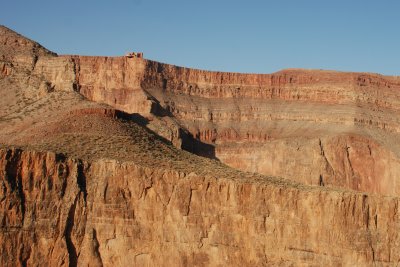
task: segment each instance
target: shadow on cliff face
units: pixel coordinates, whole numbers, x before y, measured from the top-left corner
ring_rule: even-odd
[[[216,157],[215,152],[215,148],[213,145],[202,142],[199,140],[193,137],[194,136],[190,133],[185,131],[181,136],[182,142],[181,148],[196,155],[212,159],[218,160]]]
[[[180,148],[196,155],[212,159],[217,160],[215,153],[215,148],[213,145],[202,142],[194,137],[192,134],[181,126],[179,126],[178,136],[181,140],[181,146]],[[125,120],[129,120],[134,122],[143,127],[149,132],[155,135],[158,139],[167,144],[172,145],[171,141],[161,136],[157,133],[147,127],[149,120],[138,113],[129,114],[119,110],[116,114],[117,118]],[[157,105],[157,109],[153,110],[153,114],[159,117],[163,117],[167,116],[173,118],[173,115],[167,110],[163,108],[159,105]]]
[[[177,125],[179,125],[179,130],[178,137],[182,140],[181,149],[185,150],[194,154],[200,156],[212,159],[217,160],[215,152],[215,146],[203,142],[196,138],[186,129],[177,122]],[[151,113],[157,116],[162,117],[167,117],[174,118],[174,116],[167,105],[167,108],[162,107],[162,106],[158,100],[152,97],[152,99],[155,103],[152,108]]]

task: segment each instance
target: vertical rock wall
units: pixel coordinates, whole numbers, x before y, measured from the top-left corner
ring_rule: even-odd
[[[200,176],[195,173],[185,173],[167,169],[153,169],[129,163],[119,163],[113,160],[102,160],[88,163],[66,158],[55,154],[2,149],[0,157],[0,168],[2,189],[0,207],[2,215],[0,237],[2,243],[0,261],[2,266],[29,265],[72,266],[90,264],[96,266],[122,266],[126,265],[143,266],[255,266],[303,264],[326,266],[382,265],[387,266],[400,261],[398,227],[399,223],[398,198],[370,196],[360,193],[318,189],[311,187],[279,183],[273,180],[255,181]]]

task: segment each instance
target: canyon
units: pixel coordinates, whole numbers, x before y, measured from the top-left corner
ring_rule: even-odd
[[[322,182],[326,185],[339,186],[356,190],[389,195],[397,195],[400,188],[397,182],[399,166],[399,144],[396,140],[399,132],[399,100],[400,78],[358,73],[343,73],[327,71],[287,70],[268,75],[210,72],[190,69],[134,58],[72,57],[77,71],[78,91],[88,99],[106,104],[129,113],[139,113],[146,117],[161,117],[164,122],[156,121],[153,129],[167,128],[171,130],[159,130],[159,134],[171,141],[184,138],[188,135],[203,143],[188,149],[197,154],[218,159],[229,166],[245,171],[284,177],[304,183],[316,185]],[[176,142],[179,146],[185,148],[185,142]]]
[[[363,73],[294,69],[283,70],[272,74],[248,74],[206,71],[180,67],[141,58],[59,55],[1,25],[0,39],[0,265],[5,266],[326,266],[396,266],[400,260],[399,212],[400,170],[400,77]]]

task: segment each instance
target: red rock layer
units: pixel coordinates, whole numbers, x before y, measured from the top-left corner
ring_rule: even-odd
[[[157,123],[151,128],[156,131],[163,125],[172,130],[160,130],[160,134],[185,148],[185,141],[175,141],[182,138],[178,129],[186,130],[199,142],[196,153],[207,150],[204,155],[217,158],[229,165],[242,170],[280,176],[311,184],[320,184],[321,177],[325,185],[342,186],[357,190],[387,194],[398,194],[400,189],[397,183],[398,163],[400,148],[395,141],[400,130],[400,78],[364,73],[345,73],[330,71],[286,70],[271,74],[249,74],[213,72],[184,68],[136,58],[125,58],[65,56],[61,58],[73,61],[76,77],[77,90],[90,100],[102,102],[129,113],[138,113],[149,118],[172,118],[169,122]],[[377,146],[371,153],[371,163],[364,167],[366,171],[346,170],[349,159],[347,155],[346,136],[353,136],[362,147]],[[328,144],[324,153],[335,159],[339,163],[326,167],[326,155],[321,155],[319,141]],[[342,140],[340,148],[334,147],[336,140]],[[369,154],[354,152],[363,159]],[[299,150],[303,153],[287,153]],[[388,168],[391,171],[377,171]]]
[[[0,266],[7,266],[128,266],[295,266],[302,265],[325,266],[391,266],[400,262],[398,225],[400,218],[398,198],[323,187],[334,185],[383,194],[398,194],[399,149],[398,140],[398,78],[375,75],[291,70],[269,75],[249,75],[192,70],[139,59],[70,56],[56,57],[39,45],[0,26],[0,63],[11,71],[3,72],[0,81],[0,96],[1,137],[3,145],[23,145],[45,151],[54,150],[76,156],[10,148],[0,149]],[[173,148],[163,140],[150,133],[149,129],[167,137],[177,145],[197,153],[204,152],[240,169],[267,173],[321,186],[308,186],[281,179],[238,172],[217,163]],[[106,103],[128,113],[141,113],[130,116],[135,121],[141,121],[147,128],[139,127],[136,123],[112,119],[126,114],[106,106],[86,101],[75,90],[92,100]]]

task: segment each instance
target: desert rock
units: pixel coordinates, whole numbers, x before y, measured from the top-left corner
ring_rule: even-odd
[[[394,266],[400,261],[399,212],[399,141],[400,78],[374,74],[292,69],[270,74],[249,74],[214,72],[184,68],[139,58],[66,55],[59,56],[38,44],[2,26],[0,30],[0,253],[0,266],[375,266]]]

